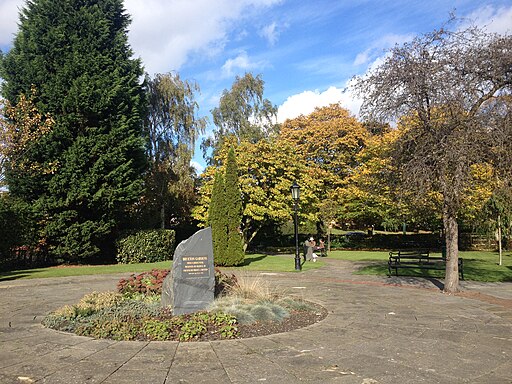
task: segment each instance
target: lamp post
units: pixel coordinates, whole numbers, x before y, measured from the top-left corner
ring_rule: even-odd
[[[295,244],[295,270],[299,271],[301,270],[301,266],[299,250],[298,229],[298,214],[297,216],[298,203],[300,196],[300,187],[295,180],[291,187],[291,192],[294,203],[294,222]]]

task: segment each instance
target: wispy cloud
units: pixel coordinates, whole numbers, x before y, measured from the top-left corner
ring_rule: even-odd
[[[190,165],[196,170],[196,174],[200,175],[201,174],[202,174],[205,168],[205,166],[196,161],[191,161],[191,163]]]
[[[277,42],[282,31],[288,27],[289,26],[285,23],[283,24],[279,24],[275,21],[270,24],[266,25],[260,30],[259,34],[264,38],[265,38],[270,46],[274,46]]]
[[[355,66],[367,65],[372,62],[379,59],[379,57],[384,56],[385,52],[397,44],[402,44],[413,39],[415,35],[411,34],[386,34],[386,35],[375,41],[366,49],[363,51],[358,53],[355,58],[353,64]]]
[[[344,74],[352,70],[352,62],[347,61],[346,57],[339,55],[333,55],[331,56],[318,56],[298,63],[297,66],[301,71],[305,72],[309,75],[332,77],[338,78]]]
[[[508,34],[512,33],[512,6],[508,7],[501,7],[497,8],[490,5],[486,5],[469,14],[466,18],[466,22],[463,26],[471,23],[485,28],[490,32],[501,34]]]
[[[231,77],[240,72],[244,72],[263,69],[267,64],[263,61],[255,61],[251,60],[246,51],[241,51],[235,58],[231,58],[227,60],[222,67],[222,75],[224,78]]]

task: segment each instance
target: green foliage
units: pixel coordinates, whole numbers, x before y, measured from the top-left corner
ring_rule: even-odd
[[[113,241],[126,216],[127,210],[141,195],[143,188],[142,176],[145,166],[142,129],[145,97],[140,82],[142,71],[140,61],[132,59],[127,34],[129,19],[120,0],[106,0],[98,2],[34,0],[26,3],[20,14],[19,31],[15,38],[13,47],[2,60],[2,93],[11,103],[17,101],[20,94],[27,94],[33,85],[39,91],[34,101],[40,113],[50,115],[54,121],[52,131],[40,139],[24,153],[20,163],[39,164],[45,172],[25,172],[22,168],[12,167],[5,176],[11,193],[33,206],[41,227],[40,236],[41,249],[49,253],[53,258],[67,262],[76,262],[106,260],[113,255]]]
[[[510,236],[512,233],[512,187],[503,187],[495,190],[490,199],[485,203],[484,208],[481,213],[482,217],[481,220],[486,222],[492,229],[496,229],[501,224],[503,234]],[[499,223],[497,218],[499,215]]]
[[[248,247],[261,229],[277,226],[290,220],[293,213],[293,202],[290,192],[290,187],[295,179],[301,185],[301,192],[299,218],[301,222],[317,220],[316,207],[317,198],[316,193],[319,183],[312,175],[298,154],[295,148],[285,142],[262,140],[255,144],[244,142],[235,147],[237,164],[239,171],[239,183],[242,195],[242,206],[243,210],[241,228],[243,233],[244,247]],[[219,157],[223,164],[218,171],[213,167],[208,167],[203,174],[204,182],[199,191],[200,196],[198,205],[194,210],[194,217],[204,225],[207,221],[206,211],[210,205],[214,173],[222,171],[226,167],[228,151],[230,147],[227,141],[225,146],[220,149]]]
[[[117,254],[116,258],[118,262],[127,264],[145,262],[149,263],[167,260],[171,259],[174,251],[175,243],[175,231],[162,229],[160,230],[143,230],[123,237],[117,241]]]
[[[215,178],[213,184],[212,195],[208,212],[208,222],[212,229],[214,260],[216,266],[236,266],[242,264],[244,259],[243,242],[240,229],[241,223],[242,206],[238,181],[238,174],[234,150],[231,148],[228,155],[226,167],[224,176],[219,170],[215,174]]]
[[[156,319],[146,319],[142,324],[142,330],[148,339],[152,340],[163,341],[168,340],[171,335],[172,325],[172,321],[164,321]]]
[[[236,266],[243,263],[244,257],[243,243],[241,230],[242,212],[242,208],[241,193],[239,185],[238,172],[234,149],[231,147],[228,153],[225,175],[225,200],[227,215],[226,219],[227,239],[226,259],[223,265],[228,266]]]
[[[213,252],[214,256],[214,261],[216,265],[223,265],[223,262],[226,258],[226,247],[228,239],[227,234],[227,225],[226,221],[227,217],[227,207],[225,199],[225,186],[223,174],[218,170],[215,174],[213,185],[212,195],[210,205],[208,209],[208,222],[212,229]]]
[[[121,320],[113,320],[102,318],[97,318],[89,323],[83,323],[78,325],[75,330],[76,335],[85,336],[96,338],[107,338],[119,341],[127,341],[136,339],[139,333],[139,329],[138,324]]]
[[[238,335],[236,318],[229,314],[200,312],[188,315],[174,316],[166,309],[161,307],[158,303],[148,303],[126,299],[119,301],[101,302],[101,307],[87,306],[80,303],[92,301],[90,296],[74,306],[66,306],[46,316],[42,322],[43,326],[62,331],[73,332],[79,335],[117,340],[172,340],[187,341],[196,340],[203,336],[218,334],[220,338],[234,338]],[[113,293],[109,293],[108,297],[111,297]]]
[[[148,115],[144,125],[146,131],[148,155],[150,168],[147,177],[144,205],[141,209],[146,216],[151,216],[163,229],[169,222],[180,223],[190,215],[190,211],[194,197],[194,178],[195,172],[190,165],[190,161],[193,155],[195,141],[198,135],[204,133],[207,120],[205,117],[199,118],[197,112],[199,106],[194,97],[201,91],[195,82],[181,79],[178,73],[156,74],[153,78],[146,75],[145,84],[148,96]]]
[[[31,246],[35,246],[35,221],[30,206],[22,201],[10,198],[7,194],[4,195],[0,194],[0,265],[12,267],[22,267],[25,263],[20,258],[20,253],[30,252]]]
[[[237,143],[244,141],[254,143],[274,136],[280,128],[275,122],[278,108],[268,100],[263,98],[264,88],[264,82],[261,75],[254,77],[251,73],[247,73],[242,77],[237,76],[230,90],[224,90],[219,102],[219,106],[212,110],[213,121],[217,129],[213,132],[215,137],[206,139],[201,145],[206,158],[207,148],[214,148],[209,162],[218,161],[217,155],[228,137],[232,138]]]

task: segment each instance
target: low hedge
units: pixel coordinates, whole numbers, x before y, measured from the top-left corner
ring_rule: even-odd
[[[128,264],[135,263],[148,263],[171,260],[175,249],[175,230],[160,229],[158,230],[144,230],[128,234],[122,237],[116,242],[117,250],[116,260],[120,263]]]

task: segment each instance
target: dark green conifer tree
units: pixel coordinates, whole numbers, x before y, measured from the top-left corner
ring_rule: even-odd
[[[238,169],[236,161],[234,149],[231,147],[228,153],[225,175],[225,196],[226,212],[227,248],[226,255],[227,265],[234,266],[242,264],[244,260],[243,241],[240,227],[242,219],[242,209],[241,192],[238,180]]]
[[[226,256],[228,239],[227,234],[227,214],[225,200],[225,183],[223,174],[218,170],[215,175],[214,181],[208,214],[208,223],[212,229],[213,250],[214,256],[214,263],[218,266],[226,266]]]
[[[41,225],[41,243],[53,257],[69,262],[86,261],[106,261],[107,255],[113,257],[111,246],[126,214],[127,208],[142,194],[145,157],[143,148],[142,125],[144,110],[144,94],[140,83],[143,71],[139,60],[133,59],[127,39],[127,30],[130,20],[123,7],[121,0],[29,0],[20,13],[19,30],[15,37],[13,47],[1,60],[2,95],[13,103],[21,93],[28,94],[33,84],[38,91],[36,102],[39,112],[51,115],[55,121],[52,132],[40,140],[37,146],[26,153],[25,163],[43,164],[39,169],[52,170],[42,172],[36,167],[30,172],[12,167],[6,175],[6,181],[12,194],[33,205]]]

